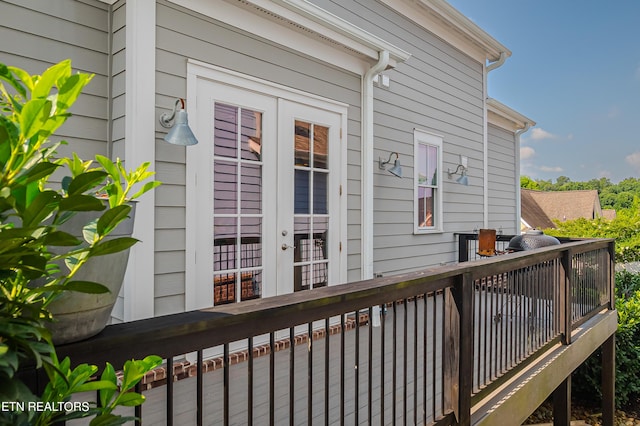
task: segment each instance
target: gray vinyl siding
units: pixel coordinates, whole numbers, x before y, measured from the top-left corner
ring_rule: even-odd
[[[347,152],[347,221],[348,279],[352,281],[360,278],[360,76],[342,70],[220,22],[161,0],[157,3],[156,96],[157,116],[174,104],[175,97],[186,98],[186,78],[187,58],[219,66],[348,104]],[[186,169],[184,148],[160,142],[166,131],[156,124],[156,163],[157,179],[164,183],[156,191],[155,315],[164,315],[184,310],[185,254],[185,179]]]
[[[69,141],[70,145],[59,150],[61,154],[68,154],[72,149],[83,158],[92,158],[97,152],[104,155],[107,151],[108,101],[108,48],[109,44],[108,13],[108,6],[98,1],[59,0],[55,1],[27,0],[5,0],[0,7],[0,62],[22,68],[31,74],[40,74],[54,64],[66,59],[71,59],[74,71],[78,71],[96,74],[70,111],[74,114],[57,132],[56,138]]]
[[[374,88],[374,159],[388,158],[390,152],[399,152],[404,178],[400,179],[374,167],[374,272],[388,274],[420,269],[427,266],[453,262],[457,260],[456,232],[466,232],[481,226],[484,220],[483,205],[483,66],[408,19],[378,2],[369,0],[311,0],[317,5],[411,53],[412,57],[394,69],[383,72],[390,77],[390,89]],[[443,199],[444,233],[414,235],[413,129],[420,129],[443,137],[443,164],[441,192]],[[469,158],[469,186],[462,186],[447,178],[446,170],[457,165],[460,153]]]
[[[514,133],[490,124],[488,127],[489,153],[488,171],[489,179],[489,227],[493,229],[502,229],[505,234],[516,234],[516,202],[517,192],[515,170],[516,152],[515,137]]]

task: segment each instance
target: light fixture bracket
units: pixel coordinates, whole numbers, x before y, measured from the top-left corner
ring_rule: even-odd
[[[181,104],[181,108],[183,111],[185,106],[184,103],[184,99],[178,98],[175,102],[172,112],[170,114],[165,112],[160,116],[159,120],[161,125],[165,128],[169,128],[173,127],[174,123],[174,119],[178,108],[178,104],[182,103]]]

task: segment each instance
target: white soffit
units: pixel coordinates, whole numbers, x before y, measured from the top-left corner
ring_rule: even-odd
[[[496,100],[492,98],[487,99],[488,120],[490,124],[493,124],[511,131],[523,129],[528,122],[531,127],[537,125],[534,121]]]
[[[370,64],[378,61],[379,52],[385,50],[390,54],[390,67],[395,67],[398,63],[406,61],[411,55],[407,52],[305,0],[168,0],[173,3],[298,51],[357,73],[365,73]]]
[[[511,51],[453,7],[444,0],[380,0],[391,8],[412,20],[427,30],[471,57],[484,64],[487,60],[492,62],[498,60],[501,52],[505,52],[507,57],[511,56]]]

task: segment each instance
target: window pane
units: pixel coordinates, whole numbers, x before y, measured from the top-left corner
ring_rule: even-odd
[[[237,213],[237,164],[225,161],[214,161],[214,214],[232,214]]]
[[[262,271],[249,271],[241,273],[241,301],[249,300],[253,299],[260,298],[261,294],[262,284]]]
[[[323,287],[328,284],[328,263],[319,263],[313,265],[314,272],[313,273],[313,288]]]
[[[316,260],[324,259],[328,259],[328,250],[327,241],[328,227],[329,217],[314,217],[314,226],[313,224],[314,231],[313,235],[314,245],[314,254],[313,259]]]
[[[313,130],[314,143],[313,150],[313,156],[314,160],[313,165],[316,169],[317,168],[327,169],[328,149],[328,128],[322,126],[314,125]]]
[[[310,176],[310,172],[306,170],[295,170],[294,181],[295,194],[294,205],[294,213],[299,214],[306,214],[310,213],[310,198],[309,194],[310,190],[310,184],[309,180]]]
[[[313,194],[313,213],[318,214],[328,214],[328,204],[327,181],[328,173],[318,172],[314,172],[314,181],[313,185],[314,189]]]
[[[241,244],[240,251],[241,263],[240,267],[243,268],[256,267],[261,266],[262,255],[261,232],[261,218],[252,217],[250,218],[241,218]]]
[[[244,109],[242,110],[241,127],[241,158],[247,160],[261,160],[261,135],[262,113]]]
[[[424,185],[437,186],[438,184],[437,180],[438,148],[432,145],[418,144],[418,185]]]
[[[294,262],[304,262],[312,260],[312,253],[310,241],[310,230],[311,232],[310,219],[307,217],[296,217],[294,220]]]
[[[261,175],[262,167],[260,164],[250,163],[243,163],[241,167],[241,213],[246,214],[261,214],[261,202],[262,186]]]
[[[237,157],[237,138],[238,108],[233,106],[216,103],[214,109],[214,155],[235,158]]]
[[[295,121],[295,139],[294,143],[295,155],[294,164],[297,166],[309,166],[310,156],[310,132],[311,128],[310,124],[300,121]]]
[[[218,305],[231,303],[235,303],[235,294],[236,282],[234,273],[214,275],[214,305]]]
[[[294,291],[306,290],[310,290],[311,278],[311,265],[302,265],[300,266],[295,266],[293,271],[294,277]]]
[[[237,219],[227,217],[219,218],[214,218],[214,271],[222,271],[236,268]]]
[[[423,228],[428,227],[433,227],[435,223],[434,200],[434,191],[432,188],[418,187],[418,221],[419,227]]]

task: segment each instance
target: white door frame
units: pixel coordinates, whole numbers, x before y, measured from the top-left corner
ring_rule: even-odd
[[[346,282],[346,219],[346,158],[346,148],[347,105],[343,103],[270,82],[222,68],[197,61],[189,60],[187,64],[187,109],[190,119],[190,124],[201,143],[187,149],[186,162],[186,224],[185,295],[185,307],[186,311],[211,307],[213,302],[213,270],[212,263],[213,237],[211,211],[203,216],[198,207],[202,197],[211,197],[211,192],[203,194],[202,180],[209,180],[212,176],[212,166],[209,162],[207,135],[199,133],[208,127],[198,122],[198,81],[202,79],[271,97],[276,101],[281,99],[340,114],[341,127],[339,149],[331,151],[339,158],[339,165],[334,171],[340,186],[334,190],[342,192],[337,199],[339,206],[330,212],[336,215],[336,225],[340,238],[337,262],[333,267],[338,268],[339,283]],[[262,208],[277,208],[268,204]],[[268,279],[277,278],[264,276],[264,283]],[[274,244],[273,241],[264,241],[264,244]],[[265,245],[264,250],[272,249]],[[263,294],[264,298],[271,294]]]

